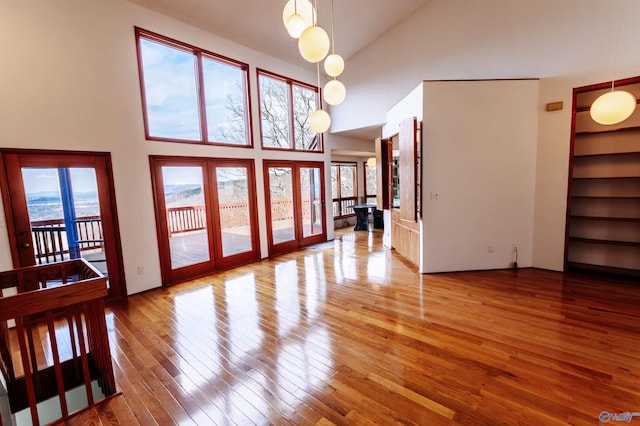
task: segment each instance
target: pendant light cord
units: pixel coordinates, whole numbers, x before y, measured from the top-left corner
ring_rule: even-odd
[[[620,27],[620,23],[621,5],[622,0],[618,0],[617,9],[616,32],[615,36],[614,51],[613,61],[612,74],[612,81],[611,90],[613,93],[614,88],[616,73],[616,64],[618,47]]]
[[[335,54],[335,44],[334,25],[334,0],[331,0],[331,29],[332,49],[332,54]]]

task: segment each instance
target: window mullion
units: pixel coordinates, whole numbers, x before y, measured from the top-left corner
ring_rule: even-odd
[[[287,81],[288,94],[289,102],[289,122],[291,139],[290,142],[292,149],[297,150],[296,143],[295,118],[294,117],[295,110],[294,106],[293,91],[293,85],[291,81]]]
[[[196,73],[197,79],[196,84],[198,92],[199,110],[200,121],[201,127],[201,133],[202,141],[206,143],[209,141],[207,120],[206,105],[204,82],[204,76],[202,60],[202,51],[194,51],[196,58]]]

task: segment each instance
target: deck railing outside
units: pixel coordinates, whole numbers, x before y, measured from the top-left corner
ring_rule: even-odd
[[[63,219],[53,219],[49,220],[32,221],[31,226],[32,238],[37,264],[44,264],[69,259],[69,249],[66,234],[66,230]],[[100,250],[103,246],[103,236],[102,221],[100,216],[86,216],[77,218],[76,222],[80,251],[89,251]]]
[[[348,197],[344,198],[339,198],[333,199],[333,217],[336,219],[355,215],[355,211],[349,207],[357,204],[357,197]]]

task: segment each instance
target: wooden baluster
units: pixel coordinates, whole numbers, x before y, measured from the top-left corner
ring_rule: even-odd
[[[88,404],[91,405],[94,403],[93,393],[91,385],[90,369],[89,368],[87,352],[87,346],[85,342],[85,338],[83,329],[83,325],[81,311],[78,307],[75,313],[75,319],[76,329],[78,337],[80,349],[80,358],[81,356],[83,374]]]
[[[54,318],[52,311],[48,310],[45,315],[49,333],[49,340],[51,347],[50,349],[52,354],[56,379],[61,410],[63,418],[69,415],[65,391],[64,378],[60,361],[59,353],[55,331],[54,322]]]
[[[25,331],[23,325],[23,317],[15,318],[18,341],[24,373],[24,377],[33,425],[38,425],[39,421],[36,396],[34,386],[32,370],[31,371],[29,357],[24,335]]]
[[[75,373],[76,376],[80,376],[80,367],[78,349],[78,344],[74,330],[73,317],[72,313],[69,310],[66,316],[69,331],[71,348],[72,352],[72,356]]]
[[[35,349],[35,345],[33,335],[33,329],[31,319],[28,319],[23,325],[24,328],[27,335],[27,339],[29,352],[29,356],[31,363],[31,368],[34,373],[38,373],[37,357]],[[39,374],[34,374],[34,380],[36,393],[39,394],[42,392],[40,379]]]

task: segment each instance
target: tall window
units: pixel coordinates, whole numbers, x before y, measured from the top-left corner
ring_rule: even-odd
[[[321,137],[309,128],[310,115],[317,109],[319,104],[318,89],[312,86],[270,73],[258,69],[258,78],[260,101],[260,108],[262,143],[263,148],[309,151],[322,151]]]
[[[355,215],[354,211],[350,206],[357,204],[357,163],[333,163],[331,166],[331,177],[333,204],[333,217],[338,218]]]
[[[141,29],[136,27],[139,68],[144,109],[146,139],[188,142],[251,146],[248,92],[248,65],[203,50]]]
[[[376,175],[376,167],[371,168],[365,160],[364,164],[365,182],[365,203],[376,203],[377,184]]]

